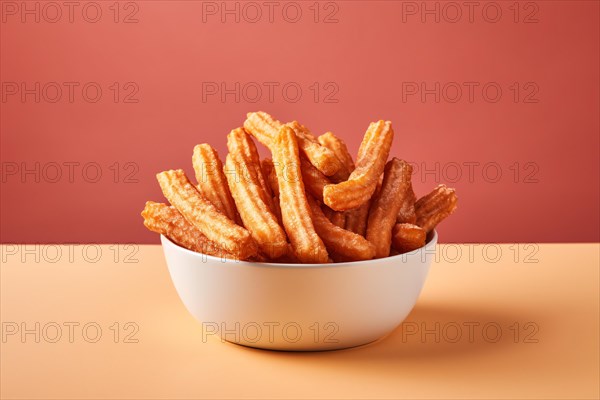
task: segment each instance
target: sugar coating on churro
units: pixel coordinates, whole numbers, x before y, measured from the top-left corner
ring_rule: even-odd
[[[282,123],[264,111],[248,113],[242,128],[233,129],[227,137],[228,153],[223,164],[216,150],[206,143],[194,147],[192,160],[198,184],[194,186],[182,170],[170,170],[156,174],[159,185],[171,205],[147,202],[143,212],[144,224],[149,230],[160,233],[180,246],[203,254],[260,262],[319,263],[357,261],[403,253],[424,247],[428,233],[456,210],[457,200],[456,191],[441,184],[428,194],[417,200],[411,182],[412,168],[407,162],[394,158],[387,162],[394,135],[391,122],[382,120],[371,123],[366,131],[354,161],[344,141],[329,131],[316,138],[307,127],[296,121]],[[273,157],[261,160],[253,138],[267,147]]]
[[[165,204],[147,201],[144,209],[141,214],[144,219],[144,225],[150,230],[162,234],[177,244],[190,250],[213,256],[232,259],[235,257],[228,253],[217,244],[211,241],[196,228],[185,219],[173,206],[169,206]]]
[[[302,263],[326,263],[329,259],[327,251],[321,239],[316,232],[313,224],[300,169],[300,162],[298,146],[296,136],[291,128],[284,125],[276,137],[272,148],[273,156],[273,162],[277,175],[279,186],[281,212],[285,229],[296,256]]]
[[[329,251],[341,257],[346,261],[354,261],[367,260],[373,258],[375,254],[375,249],[373,245],[363,237],[340,227],[331,222],[324,214],[316,200],[309,196],[308,201],[311,209],[314,226],[318,234],[322,239]]]
[[[274,211],[273,198],[270,188],[266,192],[265,188],[267,184],[264,178],[257,152],[249,136],[242,129],[232,130],[228,137],[228,143],[229,153],[226,158],[227,181],[239,213],[245,226],[250,232],[263,254],[270,258],[278,258],[287,252],[287,240],[286,235],[278,220]]]
[[[391,241],[392,229],[395,224],[398,213],[401,206],[412,176],[412,167],[405,161],[394,158],[386,164],[382,181],[381,188],[378,193],[374,196],[369,213],[367,228],[366,238],[374,244],[376,249],[376,258],[389,257]]]
[[[324,190],[324,201],[331,208],[335,210],[342,211],[352,209],[358,207],[367,201],[373,194],[376,188],[378,180],[384,168],[392,144],[394,133],[390,121],[379,121],[375,123],[371,123],[360,146],[355,169],[350,175],[347,181],[326,186]]]
[[[443,184],[439,184],[433,191],[419,199],[415,204],[416,220],[416,225],[420,226],[427,232],[433,230],[439,223],[450,215],[456,210],[458,199],[454,189],[449,188]]]
[[[392,232],[392,245],[400,254],[412,251],[422,247],[425,245],[426,237],[426,231],[417,225],[406,223],[396,223]]]
[[[192,161],[196,179],[198,183],[197,187],[201,194],[209,200],[215,207],[229,218],[238,224],[242,223],[229,189],[226,178],[223,172],[223,165],[216,150],[207,144],[196,145],[193,151]]]
[[[223,214],[193,186],[182,170],[169,170],[157,174],[157,179],[165,196],[169,201],[184,217],[210,240],[218,244],[228,252],[241,259],[246,259],[257,254],[257,246],[248,231],[235,223]]]

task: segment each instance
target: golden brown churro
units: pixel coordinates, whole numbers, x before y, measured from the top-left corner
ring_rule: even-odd
[[[375,191],[379,177],[383,171],[391,146],[394,134],[390,121],[379,121],[375,123],[371,123],[361,144],[356,164],[356,168],[350,175],[347,181],[326,186],[324,190],[324,201],[331,208],[338,211],[342,211],[352,209],[358,207],[368,201]]]
[[[207,144],[201,144],[194,147],[192,159],[196,177],[198,184],[197,188],[203,196],[207,199],[220,211],[237,224],[241,224],[241,220],[237,212],[235,204],[228,187],[227,181],[223,171],[223,165],[216,150]]]
[[[412,175],[412,167],[404,161],[394,158],[386,164],[381,189],[373,198],[368,220],[366,238],[375,245],[376,251],[376,258],[380,258],[389,256],[390,250],[392,229],[396,222],[396,219]]]
[[[320,171],[309,162],[305,157],[301,156],[300,159],[300,165],[301,169],[302,177],[306,190],[312,195],[320,201],[324,200],[323,199],[323,191],[325,186],[332,182]]]
[[[267,113],[260,111],[256,112],[251,112],[247,114],[247,117],[243,125],[245,130],[265,146],[270,149],[272,145],[273,140],[278,133],[282,123]]]
[[[353,232],[358,234],[362,236],[366,235],[367,224],[370,206],[371,204],[371,198],[367,202],[357,208],[346,211],[345,229]]]
[[[173,206],[148,201],[142,214],[146,228],[163,235],[183,247],[206,254],[259,262],[320,263],[366,260],[412,251],[425,245],[427,233],[456,209],[457,198],[454,190],[441,185],[417,201],[411,183],[412,167],[404,161],[394,158],[387,162],[394,135],[391,122],[381,120],[370,124],[359,148],[355,164],[344,141],[329,132],[316,138],[306,127],[295,121],[284,124],[265,112],[247,113],[243,128],[233,129],[227,137],[228,154],[223,165],[217,152],[207,144],[196,145],[192,159],[199,186],[194,187],[182,170],[169,170],[158,174],[157,179],[165,196]],[[271,150],[272,158],[261,159],[251,135]]]
[[[359,207],[346,211],[346,221],[345,228],[366,237],[366,232],[369,213],[373,198],[377,196],[381,188],[383,177],[383,173],[378,180],[375,191],[370,199],[365,203]]]
[[[347,180],[351,172],[355,170],[355,165],[351,155],[350,154],[344,141],[340,139],[331,132],[328,132],[319,136],[318,140],[321,145],[331,150],[340,161],[342,166],[337,173],[332,176],[332,179],[336,182],[341,182]]]
[[[257,246],[248,231],[235,223],[223,214],[192,185],[183,170],[169,170],[157,174],[157,179],[165,196],[174,207],[193,225],[212,242],[216,243],[225,250],[241,260],[246,259],[257,254]]]
[[[426,231],[416,225],[405,223],[399,223],[394,226],[392,234],[392,246],[400,253],[406,253],[415,250],[424,246],[426,241]]]
[[[302,152],[314,167],[315,167],[325,175],[330,176],[335,174],[342,167],[341,163],[332,151],[325,147],[320,145],[318,141],[307,128],[296,121],[293,121],[285,125],[290,126],[294,131],[297,137],[298,145]]]
[[[175,243],[190,250],[213,256],[233,259],[234,257],[222,249],[215,243],[211,241],[196,228],[191,224],[173,207],[165,204],[147,201],[144,209],[141,214],[144,219],[144,225],[150,230],[161,234],[165,236]]]
[[[228,147],[230,152],[226,159],[226,167],[229,172],[227,176],[229,187],[245,227],[249,230],[263,254],[270,258],[277,258],[286,253],[288,245],[285,232],[279,223],[273,209],[273,197],[265,192],[259,176],[263,174],[257,154],[253,149],[253,144],[249,136],[241,128],[231,132],[228,136]],[[262,181],[266,186],[266,181]]]
[[[273,194],[275,197],[279,197],[279,186],[276,173],[275,168],[271,159],[266,158],[261,161],[261,164],[264,175],[265,176]]]
[[[397,217],[396,222],[401,223],[416,224],[416,216],[415,207],[416,197],[414,192],[412,188],[412,184],[409,184]]]
[[[417,219],[416,224],[428,232],[434,229],[436,225],[455,211],[457,207],[457,203],[458,199],[454,189],[449,188],[443,184],[439,184],[433,191],[419,199],[415,204],[415,208]]]
[[[292,127],[296,135],[299,149],[315,167],[328,176],[335,174],[341,166],[340,162],[332,151],[325,147],[320,145],[318,141],[306,127],[295,121],[287,124]],[[282,123],[265,112],[260,111],[247,114],[247,118],[244,124],[244,129],[264,145],[271,149],[274,138],[278,133]]]
[[[315,231],[306,197],[304,185],[301,178],[300,163],[297,140],[293,130],[287,126],[282,126],[273,143],[272,149],[273,155],[273,163],[276,169],[280,193],[280,204],[284,226],[291,244],[298,259],[304,263],[328,263],[328,254],[324,244]]]
[[[242,128],[236,128],[229,133],[227,137],[227,146],[230,154],[234,154],[244,166],[243,173],[238,180],[245,179],[253,179],[254,175],[250,176],[249,171],[250,169],[254,170],[256,179],[255,183],[259,185],[259,195],[271,210],[273,206],[272,201],[273,194],[261,167],[261,161],[256,147],[250,135],[245,132]]]
[[[375,253],[375,249],[373,245],[363,237],[333,224],[325,215],[316,201],[310,196],[307,197],[312,214],[312,218],[316,231],[325,244],[327,250],[341,257],[346,261],[352,261],[367,260],[373,258]]]
[[[324,134],[319,136],[318,140],[321,145],[326,147],[333,151],[336,156],[342,163],[345,167],[348,172],[350,173],[355,169],[355,165],[353,160],[344,141],[336,136],[331,132],[327,132]]]
[[[343,229],[345,228],[346,214],[345,212],[341,212],[332,210],[328,207],[325,205],[321,205],[321,209],[323,213],[331,223]]]

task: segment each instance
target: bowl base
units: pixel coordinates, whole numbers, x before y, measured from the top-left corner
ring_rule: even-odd
[[[385,340],[389,334],[383,335],[383,337],[360,344],[348,345],[339,344],[338,346],[334,346],[325,348],[287,348],[267,347],[262,347],[258,345],[251,345],[227,340],[223,340],[230,344],[243,347],[260,350],[266,351],[281,352],[323,352],[343,350],[360,348],[361,347],[365,347],[376,344],[378,342]]]

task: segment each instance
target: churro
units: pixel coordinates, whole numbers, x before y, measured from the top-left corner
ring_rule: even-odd
[[[414,192],[412,188],[412,185],[409,181],[403,201],[397,216],[396,222],[401,223],[416,224],[416,216],[415,207],[416,197]]]
[[[322,205],[321,209],[323,213],[331,223],[343,229],[345,228],[346,214],[345,212],[334,211],[325,205]]]
[[[308,195],[308,202],[311,210],[313,223],[316,231],[323,241],[328,251],[342,257],[346,261],[352,261],[367,260],[373,258],[375,254],[375,247],[367,240],[363,237],[333,224],[324,214],[316,200]]]
[[[337,137],[331,132],[326,132],[325,134],[321,135],[317,138],[319,143],[332,151],[341,163],[341,168],[331,178],[336,182],[341,182],[347,180],[351,172],[356,168],[353,160],[344,141]]]
[[[371,198],[366,203],[354,209],[349,210],[345,212],[346,216],[345,223],[345,229],[353,232],[358,234],[362,236],[366,236],[367,223],[371,202]]]
[[[229,134],[227,144],[229,149],[229,153],[226,158],[227,179],[229,187],[244,225],[250,232],[263,254],[270,258],[277,258],[286,253],[288,244],[284,230],[280,225],[274,212],[273,199],[272,194],[265,192],[266,179],[265,181],[256,150],[249,136],[241,129],[235,129]]]
[[[415,250],[424,246],[426,241],[426,231],[419,226],[407,223],[396,223],[392,232],[392,246],[401,254]]]
[[[325,147],[320,145],[318,141],[306,127],[295,121],[288,124],[294,131],[296,135],[299,149],[315,167],[328,176],[335,174],[341,166],[340,162],[332,151]],[[274,139],[283,124],[265,112],[260,111],[256,112],[248,113],[244,125],[244,129],[264,145],[273,151],[272,147]]]
[[[156,232],[165,236],[175,243],[190,250],[213,256],[227,258],[233,258],[233,256],[222,249],[215,243],[211,241],[195,227],[186,220],[173,206],[169,206],[165,204],[147,201],[144,209],[141,214],[144,219],[144,225],[151,231]]]
[[[259,187],[259,193],[264,202],[272,209],[273,206],[272,201],[273,194],[261,167],[261,161],[255,144],[250,136],[242,128],[238,128],[231,131],[227,137],[227,146],[230,154],[234,154],[244,166],[243,175],[239,176],[239,179],[253,179],[254,175],[250,176],[249,169],[255,171],[256,182]]]
[[[294,131],[297,137],[299,147],[310,163],[325,175],[328,176],[334,175],[342,166],[341,162],[331,150],[321,145],[318,141],[307,128],[296,121],[293,121],[285,125],[290,126]]]
[[[272,144],[273,161],[278,179],[283,224],[296,256],[303,263],[326,263],[329,259],[327,251],[323,242],[316,232],[314,227],[301,176],[299,153],[297,140],[293,130],[290,127],[283,125]]]
[[[266,158],[261,161],[261,165],[264,175],[267,180],[267,182],[270,187],[273,194],[273,210],[279,222],[283,226],[280,204],[279,197],[279,186],[275,169],[271,158]]]
[[[270,149],[272,145],[273,140],[278,133],[282,123],[274,118],[266,112],[259,111],[257,112],[252,112],[248,113],[243,125],[244,129],[266,147]]]
[[[235,223],[223,214],[192,185],[183,170],[169,170],[157,174],[157,179],[164,195],[175,208],[193,225],[210,240],[218,245],[235,257],[241,259],[246,259],[257,254],[257,246],[248,231]]]
[[[429,233],[432,230],[443,220],[455,211],[457,207],[457,196],[454,189],[449,188],[443,184],[439,184],[433,191],[419,199],[415,204],[415,210],[417,219],[415,223]]]
[[[275,169],[272,159],[267,158],[262,160],[261,159],[261,164],[264,175],[265,176],[275,198],[279,196],[279,186]]]
[[[394,136],[391,122],[381,120],[370,124],[363,138],[354,163],[345,142],[329,131],[317,138],[297,120],[284,124],[263,111],[248,113],[243,127],[232,130],[227,137],[228,154],[223,163],[216,150],[207,144],[199,144],[194,148],[192,160],[198,184],[194,186],[182,170],[170,170],[156,174],[163,193],[172,205],[147,202],[142,214],[146,228],[165,236],[178,245],[203,254],[260,262],[315,263],[342,262],[364,260],[408,252],[425,245],[427,234],[456,209],[457,198],[454,190],[440,184],[430,193],[417,200],[411,184],[412,168],[407,162],[394,158],[387,162]],[[261,160],[253,138],[267,147],[273,157]]]
[[[239,216],[233,199],[229,190],[226,178],[223,172],[223,165],[216,150],[207,144],[201,144],[194,147],[192,159],[196,178],[198,183],[197,187],[201,194],[207,199],[220,211],[237,224],[241,224],[241,220]]]
[[[404,161],[394,158],[386,164],[383,177],[381,188],[377,194],[373,198],[368,218],[366,238],[375,245],[376,251],[375,258],[389,257],[391,241],[392,229],[396,222],[396,219],[412,175],[412,167]]]
[[[347,181],[331,185],[327,185],[324,189],[324,202],[331,208],[338,211],[343,211],[358,207],[369,200],[376,188],[378,180],[384,169],[385,165],[391,146],[394,134],[390,121],[379,121],[374,123],[371,123],[360,146],[355,169],[350,175]]]
[[[312,195],[320,201],[324,200],[323,199],[323,191],[325,186],[332,182],[320,171],[309,162],[304,156],[300,156],[300,165],[301,169],[302,177],[306,190]]]

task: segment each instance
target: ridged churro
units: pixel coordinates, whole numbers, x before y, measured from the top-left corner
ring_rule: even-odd
[[[279,200],[279,186],[275,169],[271,158],[266,158],[261,161],[261,166],[268,185],[269,185],[273,194],[273,210],[279,222],[283,226],[282,220],[281,211]]]
[[[342,166],[341,162],[331,150],[321,145],[318,141],[307,128],[296,121],[293,121],[285,125],[290,126],[294,131],[297,137],[299,148],[309,161],[315,167],[325,175],[328,176],[334,175]]]
[[[409,183],[409,187],[407,187],[405,197],[404,195],[403,201],[397,216],[396,222],[401,223],[416,224],[416,216],[415,207],[416,197],[414,192],[412,188],[412,183]]]
[[[389,256],[390,250],[392,229],[396,222],[396,219],[412,175],[412,167],[404,161],[394,158],[387,163],[385,167],[381,189],[373,198],[369,214],[366,237],[376,247],[376,258],[380,258]]]
[[[456,210],[458,199],[454,189],[449,188],[443,184],[439,184],[433,191],[419,199],[415,204],[415,210],[417,219],[416,224],[428,232],[434,229],[436,225],[446,218]]]
[[[348,171],[351,172],[355,169],[355,165],[353,160],[344,141],[336,136],[331,132],[327,132],[324,134],[319,136],[318,140],[320,144],[332,150]]]
[[[230,154],[238,154],[241,159],[240,161],[244,163],[245,169],[250,169],[255,170],[257,182],[261,190],[259,192],[260,196],[271,209],[272,207],[272,198],[273,194],[270,186],[267,181],[262,169],[261,162],[257,149],[250,135],[245,132],[242,128],[236,128],[229,133],[227,137],[227,146]],[[244,175],[239,178],[243,179],[248,175],[248,171],[243,170]]]
[[[366,203],[354,209],[349,210],[345,212],[346,216],[345,223],[345,229],[353,232],[358,234],[362,236],[366,235],[367,224],[370,207],[371,203],[371,198]]]
[[[228,143],[229,153],[226,159],[227,179],[229,187],[244,225],[250,232],[263,254],[270,258],[278,258],[287,252],[287,242],[286,235],[278,220],[274,210],[272,194],[267,194],[264,188],[266,184],[256,150],[249,136],[241,129],[237,129],[228,134]]]
[[[306,127],[295,121],[288,124],[294,131],[296,135],[299,149],[315,167],[328,176],[335,174],[341,166],[340,162],[332,151],[325,147],[320,145],[318,141]],[[244,129],[264,145],[271,149],[274,139],[283,124],[265,112],[260,111],[247,114],[247,118],[244,123]]]
[[[211,241],[195,227],[186,220],[173,206],[169,206],[165,204],[147,201],[144,209],[141,214],[144,219],[144,225],[151,231],[156,232],[165,236],[175,243],[190,250],[213,256],[233,259],[234,257],[221,248],[215,243]]]
[[[372,259],[375,254],[375,247],[367,240],[363,237],[333,224],[324,214],[316,200],[308,195],[308,202],[311,209],[313,223],[316,231],[325,244],[327,250],[341,257],[346,261],[355,261]]]
[[[257,246],[248,231],[231,220],[223,214],[192,185],[183,170],[169,170],[157,174],[157,179],[165,196],[174,207],[193,225],[210,240],[218,245],[235,257],[241,259],[247,259],[257,254]]]
[[[325,205],[322,205],[321,209],[323,213],[331,223],[343,229],[345,228],[346,214],[345,212],[334,211]]]
[[[366,202],[373,194],[376,188],[378,180],[384,169],[385,165],[391,146],[394,134],[390,121],[379,121],[374,123],[371,123],[360,146],[355,169],[350,175],[347,181],[331,185],[327,185],[324,189],[324,201],[331,208],[338,211],[342,211],[352,209],[360,206]]]
[[[275,169],[272,159],[266,158],[261,161],[261,165],[263,173],[266,178],[269,185],[274,196],[277,197],[279,196],[279,186]]]
[[[266,112],[249,112],[242,128],[233,129],[227,137],[228,154],[223,165],[216,150],[207,144],[196,145],[193,154],[193,163],[198,185],[194,186],[182,170],[170,170],[157,174],[158,183],[171,205],[148,202],[142,214],[146,227],[193,251],[211,255],[260,262],[321,263],[365,260],[408,252],[425,246],[427,234],[456,209],[457,199],[455,191],[441,184],[425,196],[417,200],[411,184],[412,168],[407,162],[394,158],[387,162],[394,136],[391,122],[381,120],[370,124],[362,140],[355,163],[345,143],[330,131],[316,138],[307,128],[296,121],[281,123]],[[269,149],[273,157],[261,160],[253,138],[258,140]]]
[[[321,201],[323,198],[323,190],[324,186],[332,182],[321,172],[308,161],[302,154],[300,157],[300,165],[303,183],[304,183],[306,191]],[[264,159],[262,163],[263,170],[265,174],[268,174],[267,179],[272,190],[275,195],[279,197],[279,185],[277,179],[277,175],[272,160]]]
[[[253,112],[247,113],[247,117],[243,125],[244,129],[266,147],[270,149],[274,139],[278,133],[282,123],[274,118],[266,112],[259,111],[257,112]]]
[[[424,246],[426,241],[426,231],[419,226],[407,223],[397,223],[394,227],[392,233],[392,246],[400,253],[406,253],[415,250]]]
[[[315,230],[312,220],[303,182],[301,177],[299,153],[296,136],[293,130],[287,126],[282,126],[272,145],[273,161],[278,179],[280,195],[280,203],[285,230],[296,255],[301,262],[308,263],[326,263],[329,259],[325,246]]]
[[[324,200],[323,199],[323,191],[325,186],[332,183],[326,176],[309,162],[304,156],[300,156],[300,165],[301,169],[302,177],[306,190],[312,195],[320,201]]]
[[[332,151],[341,163],[342,167],[331,178],[336,182],[341,182],[347,180],[351,172],[356,168],[353,160],[344,141],[337,137],[331,132],[326,132],[325,134],[321,135],[317,138],[320,144]]]
[[[192,159],[196,178],[198,183],[197,187],[201,194],[205,197],[220,211],[237,224],[241,224],[241,220],[236,209],[235,204],[228,187],[227,180],[223,172],[223,165],[216,150],[207,144],[201,144],[194,147]]]

